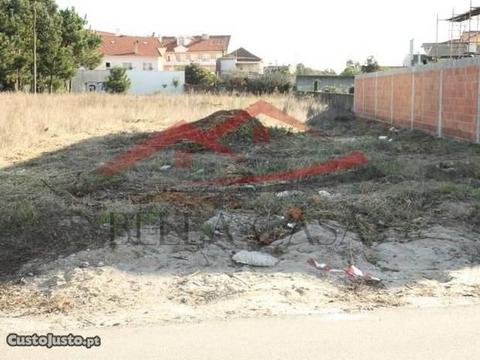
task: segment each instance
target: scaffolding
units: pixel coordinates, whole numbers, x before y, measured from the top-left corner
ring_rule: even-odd
[[[470,0],[470,7],[468,11],[461,13],[455,13],[455,10],[452,11],[452,17],[442,20],[437,16],[436,44],[432,48],[432,50],[429,55],[437,61],[441,59],[456,59],[460,58],[480,56],[480,6],[474,6]],[[447,22],[449,26],[449,41],[440,43],[438,38],[439,36],[439,26],[441,21]]]

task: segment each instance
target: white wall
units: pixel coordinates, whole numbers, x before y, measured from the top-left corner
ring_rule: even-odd
[[[165,56],[165,61],[164,65],[170,69],[174,69],[175,67],[186,66],[194,63],[214,71],[216,67],[217,60],[223,56],[223,52],[181,52],[177,53],[173,52],[168,52]]]
[[[137,70],[144,71],[144,63],[150,63],[153,67],[153,71],[163,71],[163,59],[160,57],[147,57],[139,56],[127,55],[125,56],[104,56],[101,65],[96,70],[107,70],[106,63],[110,63],[110,68],[117,67],[123,67],[123,63],[132,63],[132,70]]]
[[[185,75],[184,71],[156,72],[150,72],[140,71],[128,71],[127,74],[131,81],[132,85],[129,91],[130,94],[141,95],[147,95],[157,93],[183,93],[185,82]],[[178,87],[173,86],[174,80],[178,80]]]
[[[222,74],[228,72],[232,72],[236,71],[236,59],[232,58],[228,58],[224,59],[219,59],[218,61],[220,65],[219,68],[220,74]]]
[[[219,64],[219,68],[220,74],[223,74],[231,72],[241,72],[248,73],[263,74],[263,63],[259,62],[239,62],[234,58],[225,58],[218,60]]]
[[[127,71],[127,75],[131,81],[131,87],[127,93],[137,95],[150,95],[156,93],[171,93],[169,94],[181,93],[184,91],[185,79],[185,74],[183,71],[173,72],[163,72],[149,71],[134,70]],[[91,71],[85,70],[80,70],[72,81],[72,92],[78,93],[89,92],[94,87],[96,92],[102,92],[104,83],[110,72],[107,70],[95,70]],[[174,86],[174,80],[178,80],[178,86]]]

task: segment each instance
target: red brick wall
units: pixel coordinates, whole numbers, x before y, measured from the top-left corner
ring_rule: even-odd
[[[478,100],[478,89],[479,67],[467,67],[459,69],[450,69],[444,70],[443,95],[443,133],[448,136],[452,136],[470,140],[474,140],[476,136],[476,124]]]
[[[480,63],[472,64],[460,61],[452,65],[421,67],[414,70],[380,73],[357,77],[355,81],[355,111],[358,116],[384,121],[400,127],[411,127],[431,133],[473,141],[478,139],[477,129],[480,109],[478,109],[479,93]]]
[[[364,98],[364,107],[365,107],[364,111],[371,116],[374,116],[375,108],[375,79],[373,78],[367,78],[369,79],[365,79],[364,90],[365,91]]]
[[[412,105],[412,82],[413,78],[410,72],[406,74],[397,75],[393,76],[394,86],[393,113],[393,122],[396,126],[407,127],[411,127],[412,119],[411,107]]]
[[[378,90],[377,99],[377,109],[375,117],[383,121],[387,122],[391,122],[391,106],[393,98],[392,87],[392,77],[377,77],[377,92]]]
[[[415,86],[414,109],[414,127],[434,134],[438,134],[438,121],[440,81],[441,73],[438,71],[429,71],[425,72],[422,72],[415,74]]]

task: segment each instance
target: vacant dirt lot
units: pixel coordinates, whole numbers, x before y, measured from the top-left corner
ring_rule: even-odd
[[[254,119],[217,140],[243,156],[236,160],[187,141],[170,146],[116,175],[100,175],[96,168],[151,137],[153,129],[162,129],[180,119],[187,105],[204,103],[199,118],[222,109],[243,108],[259,99],[192,97],[159,100],[168,105],[168,120],[160,123],[153,112],[147,120],[129,112],[120,122],[113,118],[121,101],[111,97],[87,98],[99,112],[103,106],[106,119],[91,124],[91,130],[79,125],[77,134],[67,129],[65,135],[38,132],[39,148],[26,145],[24,151],[5,149],[0,174],[0,271],[4,280],[0,286],[0,312],[5,323],[14,317],[46,316],[64,325],[99,326],[147,322],[178,321],[366,309],[394,306],[477,302],[480,292],[480,242],[480,146],[435,138],[418,132],[397,129],[324,109],[310,100],[274,98],[273,103],[312,127],[308,132],[299,132],[260,117],[264,125],[270,125],[267,138],[255,142],[251,132],[258,123]],[[267,182],[235,184],[238,179],[296,170],[343,156],[359,150],[369,159],[369,163],[336,173]],[[383,280],[373,285],[338,274],[322,273],[305,263],[311,257],[341,270],[351,264]],[[232,256],[241,250],[259,251],[277,258],[275,266],[262,269],[233,262]],[[197,125],[205,130],[223,121],[219,114]],[[127,104],[136,108],[156,98],[125,98]],[[83,119],[88,105],[84,104],[67,117]],[[209,179],[228,179],[219,185],[208,185]],[[55,127],[62,128],[60,115],[56,115]],[[189,151],[186,163],[179,154]],[[50,150],[40,155],[38,148]]]

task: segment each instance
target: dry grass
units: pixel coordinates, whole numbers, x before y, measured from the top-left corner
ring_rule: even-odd
[[[44,152],[52,151],[88,138],[122,132],[144,132],[160,130],[180,120],[194,121],[221,109],[241,109],[260,99],[254,96],[221,96],[201,94],[190,95],[123,96],[94,94],[48,95],[0,94],[0,167],[35,157]],[[263,99],[288,112],[302,121],[306,120],[307,113],[312,104],[312,100],[299,101],[292,97],[271,96]]]
[[[269,132],[272,142],[253,147],[246,137],[228,144],[236,152],[245,156],[244,162],[232,163],[230,158],[202,149],[195,149],[192,168],[185,169],[174,167],[174,147],[159,152],[118,176],[110,177],[99,176],[94,170],[100,165],[145,139],[149,132],[161,130],[179,120],[195,121],[219,110],[243,108],[257,101],[257,97],[196,95],[136,97],[132,96],[78,95],[31,96],[19,94],[0,94],[0,159],[0,274],[13,274],[23,264],[34,259],[47,259],[102,245],[111,236],[102,224],[109,221],[111,212],[133,214],[139,211],[154,222],[167,206],[176,224],[182,223],[175,217],[185,210],[192,210],[192,229],[202,229],[203,223],[214,215],[214,208],[222,207],[235,211],[253,212],[268,219],[272,216],[283,216],[293,207],[305,209],[306,221],[333,220],[357,233],[365,243],[379,242],[400,233],[402,238],[418,238],[418,233],[436,224],[461,228],[471,232],[479,223],[477,213],[480,206],[480,146],[436,138],[413,131],[390,132],[388,125],[367,121],[321,116],[313,127],[328,137],[310,136],[273,129]],[[358,169],[288,182],[265,184],[250,188],[195,187],[189,182],[225,177],[234,174],[267,174],[309,166],[355,150],[363,151],[370,160],[369,164]],[[265,99],[303,121],[322,107],[311,100],[272,96]],[[301,190],[302,194],[280,199],[274,193],[285,190]],[[334,197],[319,197],[318,190],[328,190]],[[379,135],[391,136],[392,142],[379,141]],[[168,171],[160,170],[164,165],[172,165]]]

